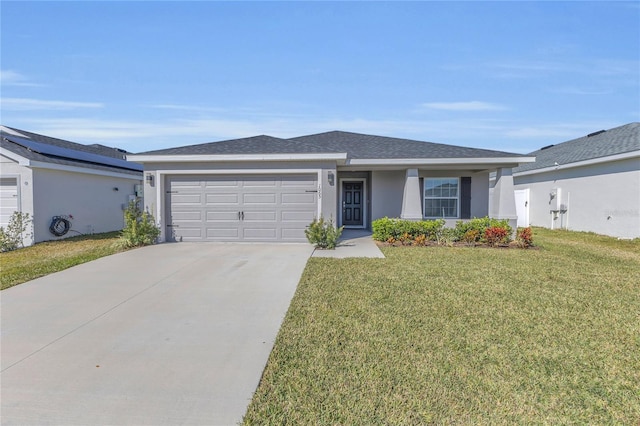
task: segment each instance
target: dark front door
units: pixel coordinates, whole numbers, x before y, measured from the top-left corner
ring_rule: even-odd
[[[356,227],[363,226],[363,182],[352,182],[344,181],[342,187],[342,206],[343,210],[342,215],[342,225],[347,226],[352,226]]]

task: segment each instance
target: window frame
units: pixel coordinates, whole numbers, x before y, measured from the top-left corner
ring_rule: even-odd
[[[423,177],[423,189],[422,193],[423,207],[423,217],[426,219],[459,219],[461,214],[461,177],[451,177]],[[427,182],[430,180],[456,180],[456,197],[434,196],[427,196]],[[456,200],[456,216],[426,216],[427,204],[427,200]]]

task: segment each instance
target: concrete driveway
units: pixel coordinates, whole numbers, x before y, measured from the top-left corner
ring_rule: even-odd
[[[17,286],[1,292],[1,374],[2,424],[111,425],[230,425],[241,421],[258,383],[279,329],[305,265],[313,250],[309,244],[253,244],[177,243],[152,246],[104,258]]]

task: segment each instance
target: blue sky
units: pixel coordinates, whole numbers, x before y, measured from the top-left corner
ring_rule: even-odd
[[[4,0],[1,4],[1,122],[5,125],[83,143],[101,143],[135,152],[263,134],[286,137],[341,130],[524,153],[600,130],[640,120],[640,2],[197,2],[36,2]]]

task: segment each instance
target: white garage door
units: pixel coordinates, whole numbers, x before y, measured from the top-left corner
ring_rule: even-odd
[[[167,234],[169,240],[186,241],[269,241],[306,242],[305,229],[317,215],[318,198],[317,175],[297,175],[221,176],[170,176],[167,181],[166,196],[169,215]]]
[[[0,226],[7,228],[6,227],[12,214],[16,211],[18,211],[18,201],[17,178],[0,178]]]

